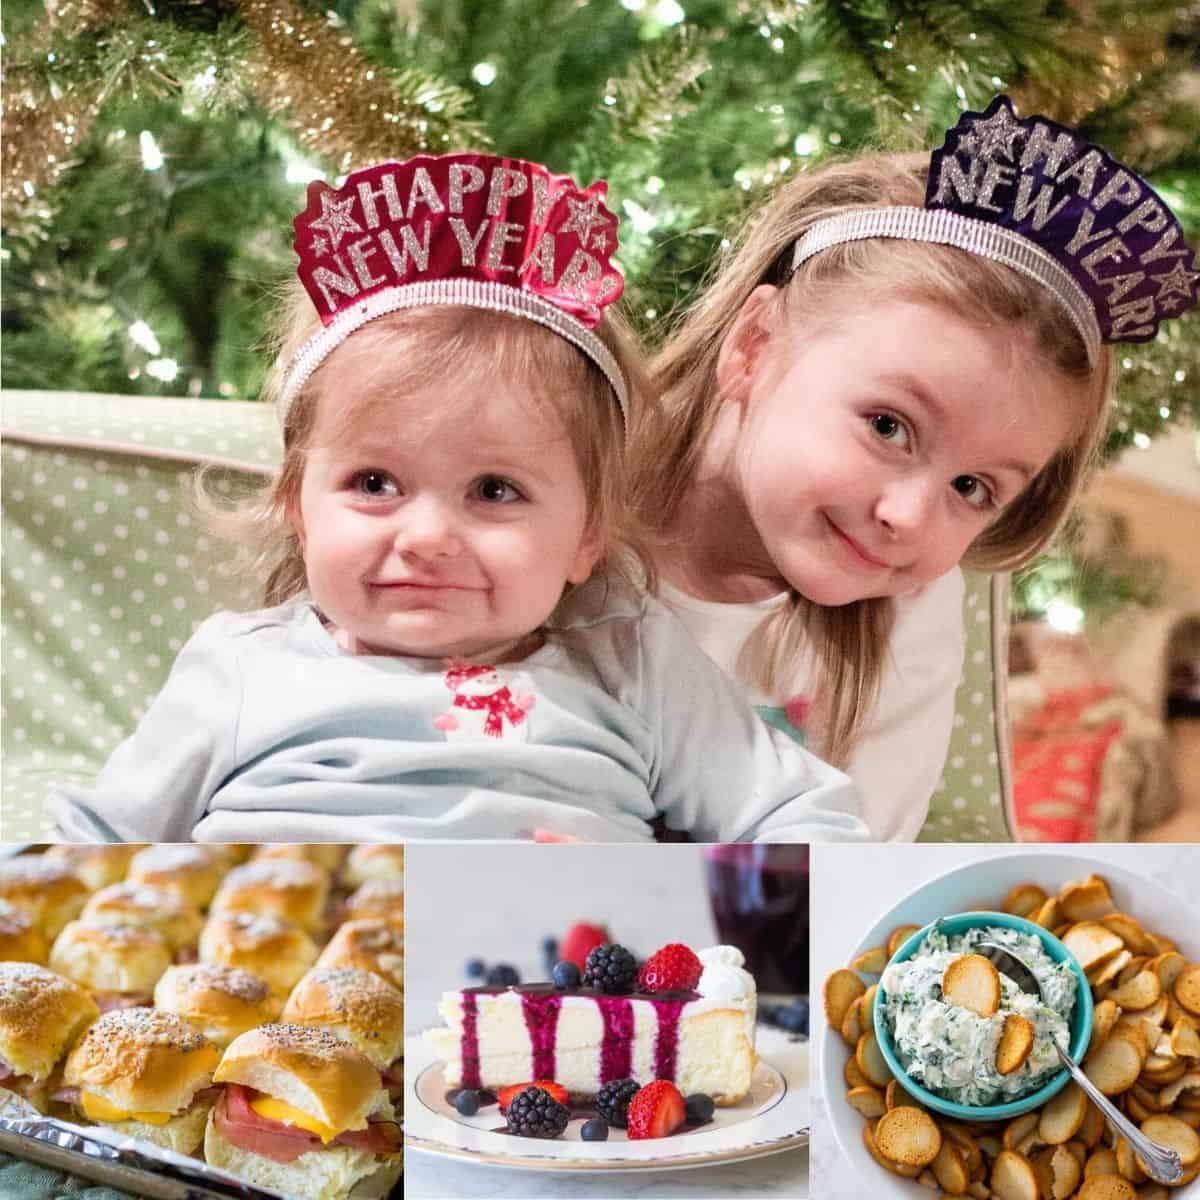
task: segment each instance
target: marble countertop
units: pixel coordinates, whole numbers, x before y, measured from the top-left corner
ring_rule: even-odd
[[[442,992],[465,984],[464,963],[472,957],[515,965],[525,980],[544,978],[539,944],[546,935],[561,937],[571,923],[584,920],[606,924],[613,938],[644,956],[670,940],[700,948],[717,942],[705,886],[703,847],[683,844],[613,846],[571,845],[552,846],[409,843],[406,852],[406,1022],[410,1033],[437,1023],[436,1006]],[[735,1163],[678,1170],[595,1175],[506,1169],[453,1160],[411,1149],[406,1155],[406,1197],[410,1200],[449,1200],[495,1194],[507,1200],[610,1200],[645,1197],[666,1200],[768,1200],[808,1197],[808,1151],[801,1149]]]
[[[992,854],[1056,852],[1089,857],[1149,876],[1200,910],[1200,847],[1193,845],[1121,845],[1043,846],[1039,847],[947,845],[815,847],[812,868],[812,906],[814,935],[811,960],[814,991],[830,971],[844,965],[849,950],[887,909],[930,878]],[[814,1052],[812,1071],[813,1140],[810,1148],[813,1191],[822,1200],[862,1200],[869,1182],[842,1154],[830,1126],[822,1097],[818,1056]],[[814,1003],[813,1040],[818,1041],[823,1026],[819,1001]],[[925,1189],[913,1184],[913,1200],[930,1195]]]

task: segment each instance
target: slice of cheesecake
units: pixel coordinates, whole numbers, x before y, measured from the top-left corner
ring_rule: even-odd
[[[474,987],[445,993],[439,1008],[445,1027],[425,1031],[425,1040],[443,1061],[446,1086],[494,1090],[527,1081],[555,1080],[577,1100],[594,1097],[605,1082],[631,1077],[643,1085],[659,1078],[674,1082],[682,1094],[705,1093],[719,1105],[737,1104],[748,1092],[755,1062],[754,1031],[756,996],[753,978],[741,968],[742,955],[733,947],[717,947],[699,954],[705,968],[696,990],[612,995],[592,988],[557,989],[553,984],[541,983],[502,988]]]

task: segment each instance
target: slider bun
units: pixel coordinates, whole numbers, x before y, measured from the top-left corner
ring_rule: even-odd
[[[125,992],[150,993],[171,961],[171,954],[162,937],[153,929],[132,925],[91,925],[84,921],[73,921],[61,932],[51,948],[50,964],[53,969],[93,992]]]
[[[145,1007],[109,1011],[93,1023],[68,1056],[63,1075],[64,1085],[94,1093],[125,1111],[179,1113],[190,1105],[196,1092],[210,1085],[221,1052],[179,1016]]]
[[[322,924],[329,883],[328,873],[310,862],[285,859],[258,859],[235,868],[227,874],[213,901],[212,912],[221,912],[235,910],[276,914],[310,931],[319,929]]]
[[[212,1103],[195,1103],[181,1115],[161,1125],[132,1120],[122,1120],[102,1123],[113,1130],[184,1155],[192,1155],[199,1147],[204,1137],[205,1125]]]
[[[204,1140],[204,1155],[208,1165],[228,1171],[249,1183],[296,1200],[344,1200],[353,1189],[355,1198],[386,1197],[401,1175],[403,1158],[400,1153],[380,1157],[364,1150],[347,1146],[332,1146],[304,1153],[290,1163],[279,1163],[236,1146],[222,1135],[210,1116]]]
[[[88,896],[88,887],[63,863],[47,860],[46,855],[21,855],[0,863],[0,896],[31,917],[36,927],[51,941],[68,922],[78,916]]]
[[[358,886],[370,879],[385,878],[403,880],[404,872],[404,848],[402,844],[374,843],[361,843],[353,846],[347,858],[343,873],[345,882],[351,886]]]
[[[310,969],[295,987],[283,1010],[282,1020],[323,1028],[352,1044],[382,1072],[403,1054],[404,1029],[404,999],[402,994],[375,974],[356,968],[317,968]]]
[[[377,1069],[349,1043],[323,1029],[289,1023],[263,1025],[239,1035],[227,1048],[212,1078],[218,1083],[238,1083],[279,1099],[340,1131],[366,1128],[367,1116],[388,1100]]]
[[[306,861],[330,872],[337,870],[345,858],[350,846],[334,843],[272,843],[258,846],[251,859],[278,859]]]
[[[375,973],[402,992],[404,985],[404,942],[402,930],[396,928],[390,921],[378,918],[367,918],[343,922],[322,952],[316,963],[317,967],[355,967]]]
[[[281,1010],[282,995],[272,991],[267,983],[256,975],[239,968],[207,963],[168,966],[154,990],[154,1003],[157,1008],[181,1016],[219,1047],[224,1048],[239,1034],[260,1024],[276,1020]]]
[[[195,943],[202,923],[200,914],[170,891],[146,884],[128,881],[110,885],[93,894],[84,908],[83,917],[89,924],[141,925],[155,930],[161,934],[172,952]]]
[[[45,964],[48,956],[48,944],[47,940],[30,915],[15,906],[7,900],[0,899],[0,961],[20,961]]]
[[[172,892],[187,905],[196,909],[206,908],[217,889],[224,866],[208,847],[191,844],[160,844],[150,846],[140,851],[131,861],[128,872],[128,881],[148,884]]]
[[[343,920],[350,920],[377,917],[391,921],[402,930],[404,926],[404,884],[402,879],[379,878],[368,880],[359,886],[346,900],[343,907]]]
[[[31,1076],[36,1080],[44,1080],[83,1030],[99,1017],[99,1009],[87,991],[71,981],[44,967],[29,963],[0,963],[0,1055],[17,1073]]]
[[[43,856],[48,860],[64,865],[83,881],[89,891],[94,891],[124,879],[131,860],[143,846],[135,843],[78,844],[58,843],[47,848]]]
[[[242,968],[264,980],[274,990],[285,996],[317,958],[319,948],[304,930],[275,915],[232,911],[212,914],[202,930],[199,946],[199,957],[202,962]]]

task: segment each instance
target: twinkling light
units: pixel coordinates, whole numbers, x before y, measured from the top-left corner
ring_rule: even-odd
[[[684,9],[674,0],[658,0],[654,10],[655,17],[665,25],[675,25],[684,21],[686,17]]]
[[[286,170],[286,178],[289,183],[306,184],[314,180],[326,180],[326,173],[319,168],[298,158],[292,158],[288,163]]]
[[[482,86],[490,86],[497,77],[497,68],[491,63],[484,61],[476,64],[473,68],[471,74],[473,79]]]
[[[1151,445],[1151,440],[1146,434],[1139,431],[1134,433],[1133,438],[1133,444],[1140,449],[1146,449]]]
[[[818,150],[820,145],[819,136],[811,132],[801,132],[795,139],[793,145],[795,153],[802,157],[810,156]]]
[[[1060,632],[1071,634],[1078,634],[1082,629],[1084,622],[1084,611],[1074,604],[1062,599],[1055,599],[1048,604],[1046,611],[1046,619],[1050,626]]]
[[[145,321],[139,319],[129,327],[128,334],[131,340],[138,346],[149,354],[156,355],[160,353],[162,347],[153,331]]]
[[[626,199],[622,205],[623,210],[629,218],[636,232],[646,234],[655,228],[657,221],[653,214],[632,200]]]
[[[662,190],[664,186],[664,182],[659,176],[649,176],[645,183],[645,190],[651,195],[658,195]]]
[[[621,0],[621,5],[629,11],[634,12],[639,12],[643,10],[645,6],[645,0]]]
[[[147,130],[142,130],[139,136],[139,144],[143,166],[146,171],[155,171],[163,167],[164,159],[161,151],[151,132]]]
[[[148,362],[145,367],[146,373],[152,377],[164,382],[171,382],[177,377],[179,368],[175,359],[164,358],[166,359],[155,359]]]

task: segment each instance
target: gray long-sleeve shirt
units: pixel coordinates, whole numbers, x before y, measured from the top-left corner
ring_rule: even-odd
[[[529,839],[537,828],[594,841],[650,841],[655,817],[699,840],[857,840],[867,836],[849,779],[762,721],[733,684],[661,604],[614,584],[593,582],[564,604],[542,647],[521,662],[462,671],[435,659],[350,655],[337,645],[306,598],[250,614],[219,613],[204,623],[180,653],[166,685],[131,736],[116,749],[91,791],[61,790],[56,800],[60,836],[68,840],[344,841],[425,838]]]

